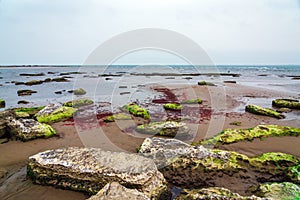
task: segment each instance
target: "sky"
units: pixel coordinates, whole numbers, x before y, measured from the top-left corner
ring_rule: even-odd
[[[106,1],[100,0],[0,0],[0,65],[45,64],[82,64],[97,47],[117,35],[137,29],[146,28],[155,28],[171,30],[186,36],[203,48],[215,64],[300,64],[300,0],[162,0],[112,0]],[[126,55],[115,61],[119,64],[166,63],[170,64],[181,64],[182,60],[174,55],[157,51],[141,51]]]

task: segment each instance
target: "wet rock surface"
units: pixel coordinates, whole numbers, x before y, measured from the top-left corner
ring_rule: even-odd
[[[272,101],[272,105],[276,107],[283,108],[298,109],[300,109],[300,102],[298,100],[290,99],[276,99]]]
[[[51,123],[61,121],[72,117],[73,115],[77,110],[76,108],[69,107],[56,105],[54,104],[50,104],[43,109],[38,112],[35,116],[38,121],[44,123]]]
[[[149,200],[151,199],[144,194],[135,189],[129,189],[123,186],[116,182],[111,182],[113,183],[109,183],[102,188],[97,194],[89,198],[88,200],[116,200],[120,199],[125,200]]]
[[[38,92],[33,90],[29,90],[25,89],[27,90],[18,90],[17,92],[18,96],[26,96],[30,95],[34,93],[36,93]]]
[[[83,148],[71,147],[69,148],[45,151],[30,157],[27,169],[27,173],[34,183],[45,185],[51,185],[57,187],[79,191],[82,191],[91,194],[95,194],[108,183],[112,182],[116,182],[130,189],[136,189],[140,192],[144,193],[147,197],[155,199],[163,197],[167,198],[170,194],[167,189],[166,182],[163,176],[157,169],[153,161],[138,155],[119,152],[111,152],[93,148]]]
[[[280,119],[286,118],[285,117],[284,115],[280,113],[275,111],[275,110],[269,108],[265,108],[255,105],[247,105],[245,109],[248,112],[255,114],[268,116],[273,117]]]

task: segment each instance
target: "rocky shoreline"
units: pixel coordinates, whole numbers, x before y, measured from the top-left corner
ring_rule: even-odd
[[[55,141],[59,142],[71,127],[76,135],[75,124],[79,129],[94,131],[96,127],[86,127],[91,123],[91,119],[106,132],[108,137],[112,137],[119,142],[120,146],[127,148],[130,143],[132,149],[126,153],[103,148],[82,147],[79,143],[67,145],[62,143],[52,147],[42,148],[24,159],[27,167],[27,175],[33,183],[82,192],[86,194],[85,198],[96,199],[117,199],[122,196],[126,199],[284,199],[292,199],[300,196],[299,155],[295,148],[295,155],[275,151],[260,153],[252,157],[239,152],[223,150],[220,147],[235,143],[250,142],[257,138],[293,137],[297,140],[300,133],[300,125],[283,118],[288,114],[257,105],[249,104],[245,105],[245,111],[241,114],[222,110],[222,106],[211,108],[211,100],[204,91],[212,87],[216,93],[221,87],[205,84],[200,84],[194,87],[197,97],[192,98],[185,88],[155,88],[158,92],[162,92],[162,96],[153,100],[147,105],[136,102],[129,103],[121,108],[115,113],[100,113],[93,117],[95,104],[92,100],[85,98],[80,98],[57,105],[52,104],[42,107],[9,109],[0,113],[0,137],[3,144],[7,148],[17,140],[27,143],[39,144],[38,138],[46,138],[53,143]],[[195,123],[199,126],[208,125],[209,120],[217,116],[225,116],[225,126],[230,128],[215,131],[213,135],[198,136],[204,129],[194,130]],[[277,94],[273,94],[273,108],[288,108],[297,112],[299,102],[291,97],[283,98]],[[228,98],[231,105],[228,109],[234,109],[236,101],[232,98]],[[9,178],[9,172],[4,172],[1,176],[3,181]],[[124,128],[117,130],[120,126],[123,122]],[[235,90],[231,94],[235,97]],[[236,86],[230,87],[233,91]],[[79,93],[84,94],[80,88]],[[137,148],[138,152],[131,150]],[[21,146],[24,144],[16,143]]]

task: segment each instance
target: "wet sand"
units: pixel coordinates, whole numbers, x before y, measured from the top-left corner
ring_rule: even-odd
[[[4,144],[0,144],[0,199],[67,199],[78,200],[88,198],[84,194],[76,192],[57,189],[46,186],[34,185],[26,177],[26,165],[28,157],[44,150],[60,148],[71,146],[83,146],[100,147],[106,150],[136,152],[136,148],[140,145],[145,137],[151,137],[151,135],[143,135],[134,131],[135,127],[143,121],[136,118],[110,123],[104,123],[101,117],[95,121],[98,126],[84,127],[84,128],[72,121],[59,122],[52,125],[57,132],[59,136],[47,139],[39,139],[27,142],[15,141],[10,141]],[[268,90],[228,83],[221,86],[213,87],[199,86],[175,85],[168,87],[168,93],[164,90],[160,90],[155,86],[149,86],[149,89],[160,92],[160,100],[173,101],[179,101],[198,97],[204,100],[203,105],[186,105],[181,113],[179,118],[186,123],[192,129],[193,137],[186,140],[188,142],[196,142],[203,138],[212,136],[227,128],[249,128],[261,124],[271,124],[286,125],[300,128],[300,115],[298,111],[293,111],[293,117],[288,117],[282,120],[269,117],[254,115],[243,111],[245,104],[245,98],[254,100],[268,98],[297,98],[297,95],[285,92]],[[299,148],[300,141],[300,137],[283,137],[279,138],[267,138],[263,140],[255,140],[252,142],[241,142],[229,145],[220,146],[219,148],[236,151],[251,156],[259,155],[259,154],[272,151],[290,153],[300,158],[300,152]],[[163,101],[156,101],[142,105],[148,108],[153,112],[155,111],[153,119],[155,121],[166,119],[170,117],[177,117],[178,113],[162,112],[155,110]],[[229,125],[235,121],[241,122],[241,126]]]

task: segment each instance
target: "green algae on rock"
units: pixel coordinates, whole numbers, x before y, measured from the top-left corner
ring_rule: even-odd
[[[175,103],[168,103],[163,105],[164,109],[169,110],[180,111],[182,109],[182,105]]]
[[[295,166],[294,166],[290,168],[288,172],[288,176],[290,177],[290,181],[291,180],[295,183],[300,184],[300,164]]]
[[[265,108],[255,105],[247,105],[245,109],[248,112],[255,114],[268,116],[273,117],[280,119],[282,119],[286,117],[283,114],[279,113],[274,110],[269,108]]]
[[[16,117],[17,119],[22,118],[30,118],[30,117],[29,113],[25,112],[16,112]]]
[[[185,100],[181,101],[181,104],[200,104],[204,101],[203,100],[198,98],[196,99]]]
[[[115,152],[105,151],[99,148],[88,148],[71,147],[63,149],[50,150],[39,153],[29,158],[29,162],[27,166],[27,175],[31,178],[34,183],[45,185],[49,185],[61,188],[84,192],[90,194],[95,194],[108,183],[113,182],[117,182],[129,189],[136,189],[140,192],[145,194],[149,199],[158,199],[169,194],[166,181],[161,173],[160,173],[152,160],[138,155],[121,152]]]
[[[11,120],[8,124],[9,129],[10,127],[11,134],[17,138],[23,141],[27,141],[32,140],[38,138],[47,138],[52,136],[56,134],[56,131],[50,126],[49,125],[40,123],[32,119],[21,119],[17,120],[15,119],[11,119]]]
[[[123,106],[123,109],[129,111],[129,113],[137,117],[141,117],[145,119],[150,120],[151,118],[148,110],[145,109],[134,103],[130,103],[130,104]]]
[[[44,123],[52,123],[67,119],[73,116],[73,114],[78,110],[75,108],[63,106],[62,107],[55,105],[48,105],[43,109],[38,112],[35,116],[38,121]]]
[[[0,98],[0,108],[4,108],[6,103],[5,104],[5,100]]]
[[[106,200],[111,199],[120,200],[118,199],[127,200],[149,200],[151,199],[144,194],[135,189],[129,189],[123,186],[116,182],[112,182],[105,185],[96,195],[92,196],[88,199],[86,200]]]
[[[266,198],[288,200],[295,200],[299,199],[300,195],[300,188],[298,185],[288,182],[283,182],[279,183],[273,182],[275,183],[264,183],[259,185],[254,192],[258,196]]]
[[[131,120],[131,116],[127,114],[121,113],[117,113],[119,114],[110,115],[112,116],[107,116],[104,120],[104,122],[114,122],[116,120]]]
[[[216,85],[210,82],[202,81],[201,81],[197,83],[199,84],[197,85],[206,86],[214,86]]]
[[[300,102],[298,100],[290,99],[276,99],[272,101],[272,105],[276,107],[284,108],[299,109],[300,109]]]
[[[86,94],[86,92],[83,88],[80,88],[73,90],[73,93],[76,95],[82,95]]]
[[[183,189],[180,194],[179,197],[176,198],[176,200],[196,200],[201,199],[208,200],[212,199],[223,200],[233,200],[231,199],[238,200],[261,200],[261,198],[253,195],[251,196],[242,196],[237,193],[235,193],[225,188],[217,187],[208,187],[210,188],[194,189]]]
[[[64,103],[63,105],[69,107],[76,107],[74,108],[79,107],[93,104],[94,102],[92,100],[85,98],[83,99],[77,99],[70,101]]]
[[[185,123],[173,121],[166,121],[162,122],[154,122],[147,124],[140,125],[135,129],[139,132],[149,134],[164,136],[170,137],[174,137],[177,135],[188,134],[190,130],[186,125]]]
[[[274,137],[287,136],[300,136],[300,128],[296,128],[287,126],[271,125],[258,125],[258,126],[248,129],[227,129],[223,131],[214,137],[209,139],[205,139],[199,143],[203,145],[212,144],[218,145],[221,144],[228,144],[237,142],[242,141],[251,141],[256,138]]]
[[[13,109],[16,113],[18,116],[18,113],[27,113],[29,115],[31,116],[29,117],[33,116],[41,110],[45,108],[45,106],[41,106],[37,107],[33,107],[27,108],[20,107],[22,108],[15,108]]]

